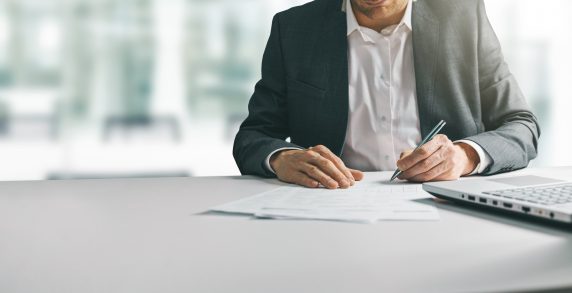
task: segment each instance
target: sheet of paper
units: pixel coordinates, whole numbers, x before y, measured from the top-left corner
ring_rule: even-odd
[[[299,209],[298,210],[292,209],[282,209],[266,208],[260,212],[253,215],[256,217],[261,218],[284,219],[294,219],[317,220],[339,221],[365,223],[373,223],[379,220],[377,213],[366,211],[347,211],[325,210]]]
[[[434,207],[412,202],[412,200],[430,197],[427,193],[423,192],[420,185],[387,184],[371,182],[369,183],[361,183],[347,190],[308,189],[301,187],[283,187],[266,192],[244,199],[213,208],[210,210],[221,212],[251,214],[259,217],[274,218],[307,219],[342,221],[361,222],[374,222],[380,220],[439,220],[438,212]]]
[[[440,219],[438,212],[434,207],[407,201],[387,201],[385,207],[381,208],[361,209],[336,209],[326,208],[328,209],[314,208],[304,209],[269,207],[265,208],[254,215],[258,217],[271,218],[297,218],[323,220],[345,221],[356,222],[364,222],[369,223],[379,221],[432,221]]]
[[[420,185],[390,186],[372,183],[366,183],[347,189],[328,190],[324,189],[312,189],[300,187],[284,187],[265,193],[274,199],[268,201],[264,206],[268,208],[292,208],[296,209],[301,207],[319,209],[350,209],[354,210],[365,209],[369,210],[376,209],[387,209],[388,202],[397,201],[408,201],[430,197],[427,193],[423,192]]]

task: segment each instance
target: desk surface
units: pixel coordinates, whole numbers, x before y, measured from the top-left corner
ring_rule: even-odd
[[[136,179],[0,183],[0,292],[400,292],[519,291],[523,289],[572,288],[572,233],[515,220],[501,216],[481,213],[451,204],[425,201],[440,208],[441,220],[437,222],[382,222],[370,225],[332,222],[256,220],[241,216],[228,216],[203,213],[210,207],[274,188],[279,184],[274,180],[263,180],[251,177]],[[366,180],[378,180],[388,177],[389,173],[369,173]],[[558,171],[572,173],[572,169],[562,169]]]

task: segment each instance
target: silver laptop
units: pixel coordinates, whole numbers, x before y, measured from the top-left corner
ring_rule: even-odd
[[[479,178],[445,182],[425,183],[422,188],[436,197],[449,200],[459,201],[522,214],[529,216],[562,223],[572,224],[572,175],[569,169],[562,169],[567,171],[564,175],[558,176],[532,175],[510,176],[498,178]],[[548,172],[554,174],[559,172]]]

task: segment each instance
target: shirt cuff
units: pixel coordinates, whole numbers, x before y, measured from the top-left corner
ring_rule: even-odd
[[[492,159],[484,150],[481,146],[474,142],[469,140],[458,140],[460,141],[455,141],[455,143],[463,143],[468,145],[472,147],[477,153],[479,157],[480,161],[480,162],[477,166],[468,176],[480,174],[484,172],[491,164],[492,163]]]
[[[265,164],[266,169],[274,174],[276,174],[274,170],[272,168],[270,164],[270,158],[275,154],[281,151],[288,150],[303,150],[300,148],[286,147],[275,150],[266,157]]]

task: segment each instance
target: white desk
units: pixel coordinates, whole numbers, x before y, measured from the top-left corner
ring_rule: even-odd
[[[288,292],[471,292],[558,288],[572,288],[572,233],[514,220],[496,215],[484,214],[449,204],[427,202],[440,208],[441,220],[437,222],[382,222],[371,225],[329,222],[254,220],[247,217],[202,214],[210,207],[277,187],[277,181],[247,177],[221,178],[203,178],[70,181],[0,183],[0,292]],[[376,180],[390,174],[367,174],[367,180]]]

